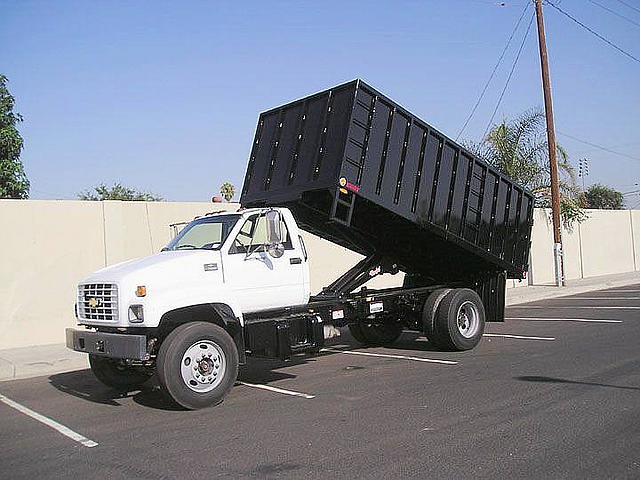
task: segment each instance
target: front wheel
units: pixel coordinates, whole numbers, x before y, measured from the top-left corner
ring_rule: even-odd
[[[127,391],[135,389],[139,387],[147,381],[153,374],[150,370],[145,369],[141,367],[126,365],[123,361],[101,356],[90,354],[89,359],[90,366],[93,373],[100,382],[109,387],[121,391]]]
[[[180,326],[171,332],[163,342],[158,353],[157,362],[157,375],[160,384],[175,402],[187,409],[199,409],[220,403],[233,386],[237,378],[239,362],[237,349],[232,338],[222,327],[206,322],[192,322]]]

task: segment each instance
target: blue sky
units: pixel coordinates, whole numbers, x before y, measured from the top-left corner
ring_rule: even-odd
[[[384,2],[278,2],[70,2],[0,1],[0,72],[6,75],[25,121],[20,128],[26,142],[22,158],[32,185],[32,198],[75,198],[77,193],[99,183],[122,182],[176,201],[208,201],[225,180],[241,185],[259,112],[305,95],[360,77],[448,135],[455,137],[478,96],[525,5],[526,1],[496,2],[489,0],[425,0]],[[635,160],[610,154],[559,135],[574,161],[585,155],[592,163],[587,183],[603,182],[628,192],[640,178],[640,63],[630,61],[548,6],[546,16],[558,131],[634,156]],[[543,103],[534,23],[496,119],[512,116]],[[636,56],[640,56],[640,28],[584,0],[561,0],[561,7]],[[525,20],[464,137],[475,141],[482,136],[524,32]],[[640,13],[614,0],[598,1],[639,23]]]

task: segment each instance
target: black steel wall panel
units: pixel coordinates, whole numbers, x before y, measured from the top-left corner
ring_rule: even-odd
[[[328,107],[328,96],[313,99],[308,102],[307,111],[304,120],[304,128],[299,134],[303,135],[301,141],[297,172],[294,185],[303,188],[312,180],[316,156],[319,148],[320,140],[321,127],[323,119],[323,114]]]
[[[350,89],[338,89],[331,96],[321,136],[322,142],[318,151],[315,175],[318,180],[331,182],[335,183],[344,157],[345,144],[349,128],[353,102],[353,91]]]
[[[430,221],[429,216],[434,188],[434,181],[435,172],[438,156],[439,148],[442,142],[440,138],[430,132],[427,138],[422,169],[421,180],[415,212],[417,216],[422,222],[426,222]]]
[[[400,181],[400,186],[396,202],[399,210],[405,212],[411,212],[414,197],[416,182],[418,178],[419,164],[423,138],[427,132],[422,127],[414,123],[410,129],[404,161],[402,177]]]
[[[363,82],[357,80],[266,112],[260,116],[241,197],[243,206],[264,205],[288,205],[301,217],[304,226],[315,233],[366,254],[374,250],[389,250],[399,241],[407,241],[403,251],[395,254],[403,265],[413,263],[415,269],[455,267],[463,269],[507,270],[511,276],[519,277],[527,268],[534,197],[478,158]],[[341,179],[347,182],[349,194],[338,194],[338,185]],[[416,265],[415,258],[424,262],[424,266]],[[440,257],[454,256],[446,261]]]

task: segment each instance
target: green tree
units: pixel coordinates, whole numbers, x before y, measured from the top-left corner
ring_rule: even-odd
[[[526,112],[512,120],[505,120],[492,128],[483,141],[479,143],[470,143],[466,146],[477,155],[520,184],[533,191],[536,196],[536,205],[540,207],[550,207],[551,202],[550,175],[550,166],[544,113],[537,109]],[[580,191],[576,184],[575,172],[569,161],[568,153],[559,145],[557,153],[560,176],[561,202],[561,210],[564,223],[569,226],[576,221],[583,221],[586,217],[583,208],[583,199]]]
[[[7,87],[8,80],[5,76],[0,74],[0,198],[26,199],[29,195],[30,184],[26,176],[20,157],[23,146],[23,140],[16,125],[24,120],[21,115],[13,111],[16,102]]]
[[[592,209],[623,209],[624,203],[624,198],[622,193],[610,187],[600,184],[594,184],[587,189],[584,193],[585,207]]]
[[[235,186],[229,182],[225,182],[220,188],[220,192],[224,199],[228,202],[232,200],[235,194]]]
[[[159,201],[163,200],[162,197],[149,193],[140,191],[124,186],[119,183],[116,183],[109,188],[105,184],[101,184],[88,191],[82,192],[77,195],[80,200],[100,201],[105,200],[141,201]]]

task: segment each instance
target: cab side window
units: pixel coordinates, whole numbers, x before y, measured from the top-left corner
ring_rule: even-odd
[[[246,254],[249,250],[254,251],[264,251],[268,245],[267,238],[267,226],[265,216],[256,214],[248,218],[243,225],[233,242],[229,252],[231,254],[242,253]],[[283,243],[285,250],[289,250],[293,249],[292,241],[287,228],[286,223],[282,219],[281,226],[281,230],[283,238]]]

